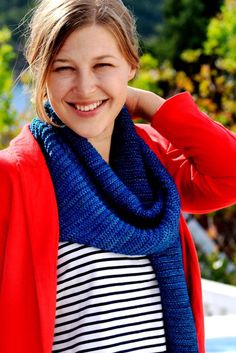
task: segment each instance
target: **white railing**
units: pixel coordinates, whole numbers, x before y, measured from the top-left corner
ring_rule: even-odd
[[[236,314],[236,287],[234,286],[208,280],[202,279],[203,298],[205,315],[207,316],[216,315],[229,315]]]

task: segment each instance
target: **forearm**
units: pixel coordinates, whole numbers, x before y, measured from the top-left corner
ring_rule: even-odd
[[[218,177],[231,176],[236,176],[236,165],[234,162],[236,158],[236,135],[211,119],[205,114],[200,111],[194,102],[190,94],[186,93],[180,93],[167,100],[151,92],[134,88],[129,88],[128,97],[128,108],[132,115],[140,116],[152,123],[152,126],[174,146],[182,152],[185,156],[196,168],[201,174]]]
[[[129,87],[128,90],[128,95],[126,103],[128,109],[132,115],[140,116],[146,120],[150,122],[151,122],[152,118],[154,115],[165,102],[166,100],[158,95],[150,91],[142,90],[137,88],[133,88]]]

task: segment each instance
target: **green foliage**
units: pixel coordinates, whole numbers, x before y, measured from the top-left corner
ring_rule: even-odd
[[[135,78],[130,85],[143,89],[150,90],[160,95],[165,95],[165,86],[168,85],[168,89],[174,83],[174,79],[176,75],[176,71],[172,68],[169,62],[165,62],[161,65],[158,64],[158,60],[154,58],[151,54],[144,54],[140,59],[140,68]]]
[[[166,61],[160,62],[157,57],[150,54],[145,54],[141,59],[141,63],[140,70],[135,79],[132,85],[146,89],[150,89],[166,97],[178,92],[186,90],[193,94],[199,107],[214,119],[220,122],[232,130],[236,132],[236,73],[232,68],[236,63],[236,0],[226,0],[221,12],[209,22],[209,30],[206,29],[206,39],[200,48],[192,49],[190,46],[180,53],[180,57],[184,66],[182,70],[176,70],[172,61]],[[185,5],[189,4],[187,0],[182,2],[174,3],[174,11],[179,14]],[[182,32],[179,28],[179,35],[183,37]],[[173,0],[168,0],[165,5],[169,4]],[[178,20],[172,19],[176,24],[176,29]]]
[[[156,24],[162,22],[160,8],[164,0],[154,0],[156,1],[150,0],[138,0],[140,1],[134,0],[123,0],[124,4],[135,14],[135,18],[137,19],[137,24],[138,32],[139,32],[141,36],[146,38],[153,34],[154,33]]]
[[[12,50],[12,46],[8,44],[11,38],[11,34],[9,30],[7,28],[3,28],[0,32],[0,46],[1,44],[0,51],[0,68],[1,72],[0,81],[1,85],[0,86],[0,93],[2,93],[9,90],[10,89],[12,85],[12,81],[9,68],[9,62],[10,62],[14,59],[15,55]]]
[[[216,66],[231,73],[236,73],[236,0],[226,0],[221,12],[216,18],[212,19],[209,25],[207,33],[207,40],[204,45],[205,53],[208,55],[216,55],[217,57]]]
[[[225,0],[225,2],[220,13],[210,21],[207,31],[207,37],[204,46],[205,64],[200,66],[198,74],[194,77],[192,79],[196,81],[198,100],[203,109],[212,114],[211,116],[236,132],[236,0]]]
[[[236,286],[236,264],[230,261],[227,257],[222,254],[215,252],[206,255],[198,250],[199,263],[200,263],[201,274],[203,278],[224,283]]]
[[[150,47],[153,54],[160,59],[161,62],[168,60],[178,69],[183,67],[180,57],[182,52],[186,49],[196,49],[201,48],[202,44],[206,37],[206,28],[210,18],[216,14],[220,7],[222,0],[218,0],[213,2],[209,0],[200,0],[196,1],[188,0],[182,0],[178,1],[172,0],[165,0],[163,4],[163,25],[157,27],[157,37],[150,43]]]
[[[193,63],[197,61],[200,57],[202,53],[202,49],[187,49],[183,51],[180,56],[183,61],[187,63]]]
[[[14,31],[18,26],[20,22],[26,13],[33,5],[35,1],[33,0],[27,0],[29,1],[21,0],[11,0],[9,4],[9,0],[1,0],[0,5],[0,27],[6,26],[12,30]]]
[[[13,49],[9,42],[11,38],[11,33],[7,28],[3,28],[0,32],[0,73],[1,71],[0,80],[0,142],[0,149],[7,145],[10,139],[15,135],[16,131],[17,124],[15,119],[16,113],[12,106],[12,91],[13,83],[12,72],[10,68],[10,65],[15,56]]]
[[[29,16],[25,16],[29,11],[35,4],[35,0],[10,0],[10,2],[7,0],[0,0],[0,28],[6,27],[10,29],[11,33],[11,39],[9,43],[13,46],[15,53],[17,53],[17,59],[14,63],[14,70],[17,76],[25,66],[25,59],[22,50],[23,45],[24,47],[26,29],[28,24]]]
[[[157,70],[158,62],[156,59],[149,54],[145,54],[141,57],[140,62],[140,69],[136,76],[135,80],[133,80],[131,84],[132,86],[142,88],[140,89],[150,90],[159,94],[163,93],[162,92],[157,85],[157,81],[158,77],[157,77],[159,74]]]

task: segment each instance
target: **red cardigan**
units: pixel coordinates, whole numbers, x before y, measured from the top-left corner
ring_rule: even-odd
[[[54,331],[57,277],[57,257],[59,233],[57,206],[52,181],[42,153],[38,144],[29,131],[29,127],[25,126],[20,134],[11,142],[10,147],[0,152],[0,314],[0,353],[51,353]],[[137,125],[137,132],[154,151],[174,178],[180,194],[183,211],[190,213],[205,213],[231,205],[236,202],[236,136],[198,110],[189,94],[182,93],[168,100],[153,117],[153,128],[148,125]],[[183,218],[181,217],[180,228],[183,250],[184,267],[198,336],[199,353],[205,353],[202,300],[199,268],[194,245]]]

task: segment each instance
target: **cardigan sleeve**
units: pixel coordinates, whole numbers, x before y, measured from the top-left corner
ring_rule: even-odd
[[[190,94],[186,93],[181,93],[167,100],[155,114],[152,120],[152,125],[164,138],[162,144],[162,149],[165,148],[164,164],[174,178],[180,194],[183,211],[190,213],[206,213],[226,207],[230,206],[236,202],[236,135],[227,129],[222,125],[214,121],[205,114],[200,111],[194,102]]]

